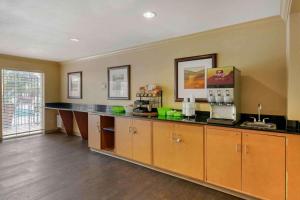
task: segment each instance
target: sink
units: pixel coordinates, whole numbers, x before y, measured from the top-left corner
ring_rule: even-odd
[[[244,122],[239,126],[244,127],[259,129],[272,130],[276,130],[277,126],[276,128],[276,124],[272,123],[256,122],[251,122],[248,121]]]

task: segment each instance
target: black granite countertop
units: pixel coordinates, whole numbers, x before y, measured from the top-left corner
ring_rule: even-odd
[[[295,130],[290,130],[286,128],[286,119],[284,116],[272,115],[262,115],[261,118],[269,118],[268,122],[274,123],[278,126],[276,130],[266,130],[244,127],[240,126],[242,122],[251,120],[250,116],[251,117],[258,117],[253,114],[241,114],[241,118],[240,122],[234,125],[229,125],[215,124],[207,123],[207,119],[209,118],[209,112],[197,111],[195,117],[189,119],[181,117],[180,118],[164,116],[150,117],[135,116],[135,115],[123,113],[122,114],[118,113],[113,113],[110,106],[105,105],[89,104],[84,104],[62,103],[46,103],[44,108],[51,109],[66,110],[82,112],[87,112],[101,115],[112,116],[128,117],[135,118],[141,118],[155,120],[169,121],[187,123],[206,125],[217,126],[223,127],[236,128],[250,130],[258,130],[272,132],[276,133],[293,134],[300,134],[300,132]]]

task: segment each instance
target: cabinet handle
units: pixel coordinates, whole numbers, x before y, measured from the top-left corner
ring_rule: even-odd
[[[172,141],[178,143],[182,143],[183,140],[180,138],[180,134],[178,137],[176,134],[177,133],[172,132]]]
[[[129,127],[129,133],[132,133],[132,127]]]
[[[237,153],[241,152],[241,144],[236,144],[236,152],[239,152]]]
[[[99,134],[100,132],[100,123],[101,122],[97,121],[97,127]]]
[[[249,149],[248,145],[245,145],[245,151],[244,149],[245,154],[248,154],[249,153]]]
[[[176,143],[181,143],[182,141],[182,139],[181,138],[177,138],[176,141]]]
[[[137,134],[137,130],[134,126],[133,129],[133,134]]]
[[[175,141],[176,139],[175,134],[176,133],[172,132],[172,141]]]

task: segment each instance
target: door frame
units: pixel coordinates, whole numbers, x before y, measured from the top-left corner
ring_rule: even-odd
[[[22,68],[23,67],[1,67],[0,65],[0,86],[1,90],[0,95],[1,100],[0,103],[0,121],[1,119],[0,126],[0,141],[4,139],[2,121],[2,94],[3,86],[2,84],[3,70],[21,71],[25,72],[40,73],[42,76],[42,97],[43,95],[42,102],[42,108],[41,121],[41,125],[42,129],[41,130],[40,129],[41,133],[45,133],[45,108],[44,110],[45,104],[45,72],[41,70],[30,69],[26,69],[26,67]],[[17,135],[14,137],[24,137],[21,135]]]

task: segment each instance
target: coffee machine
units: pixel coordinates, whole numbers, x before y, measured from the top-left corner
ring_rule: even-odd
[[[207,121],[210,123],[214,123],[232,125],[238,122],[240,118],[240,71],[231,65],[230,67],[211,68],[207,70],[207,93],[208,101],[210,105],[210,117]]]
[[[162,91],[161,87],[153,84],[148,84],[148,85],[140,87],[139,91],[135,94],[138,99],[134,101],[133,115],[143,116],[147,116],[149,117],[153,116],[157,116],[157,108],[162,107]]]

